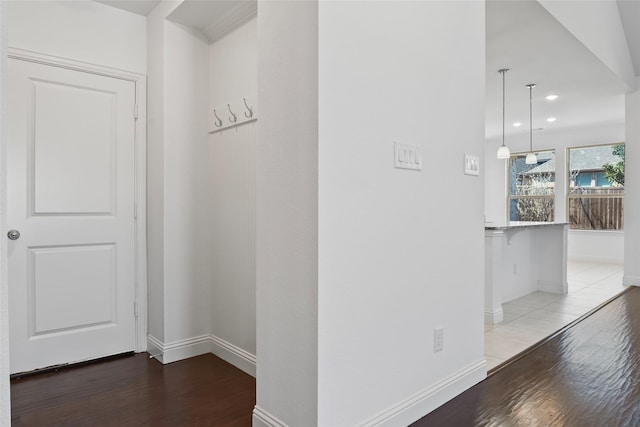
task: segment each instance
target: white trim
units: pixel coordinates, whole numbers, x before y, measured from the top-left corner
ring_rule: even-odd
[[[211,353],[249,374],[254,377],[256,376],[256,356],[237,346],[227,341],[213,335],[203,335],[173,342],[165,344],[160,340],[149,334],[147,337],[147,345],[150,356],[165,364],[208,353]]]
[[[486,361],[483,359],[457,372],[438,383],[413,395],[390,408],[359,425],[363,427],[409,425],[474,385],[486,378]]]
[[[147,351],[150,358],[154,358],[164,364],[163,359],[163,349],[164,345],[160,340],[153,336],[149,334],[147,337]]]
[[[136,352],[146,352],[146,339],[148,324],[148,299],[147,294],[148,290],[147,273],[147,232],[146,191],[147,185],[146,181],[147,171],[147,128],[146,101],[147,97],[146,90],[146,76],[141,76],[135,82],[137,113],[135,142],[136,146],[135,158],[136,168],[135,184],[136,224],[135,236],[136,300],[137,311],[136,324]]]
[[[130,81],[137,82],[141,80],[146,82],[146,77],[141,74],[100,65],[56,56],[14,47],[9,46],[8,51],[8,57],[11,58],[64,68],[82,72],[86,72]]]
[[[572,234],[586,234],[603,235],[620,236],[624,236],[624,230],[591,230],[573,229],[569,229],[569,233]]]
[[[242,370],[251,376],[256,377],[256,356],[237,346],[214,335],[210,335],[211,343],[211,352],[222,359]]]
[[[8,280],[7,265],[8,258],[7,241],[3,237],[0,241],[0,426],[11,427],[10,371],[9,328]],[[7,40],[8,36],[7,25],[8,21],[7,16],[8,11],[7,2],[0,0],[0,230],[3,234],[7,232],[7,173],[6,169],[7,125],[8,121],[7,108],[8,104],[7,83]]]
[[[620,257],[610,256],[611,257],[605,256],[601,256],[579,255],[568,257],[568,261],[602,264],[611,264],[622,265]]]
[[[624,275],[623,278],[623,285],[626,286],[640,286],[640,276],[638,275]]]
[[[502,306],[500,309],[496,310],[492,310],[486,309],[484,313],[484,322],[488,324],[497,324],[503,321],[504,317],[504,312],[502,308]]]
[[[149,354],[154,357],[162,363],[166,364],[204,354],[210,353],[211,341],[209,335],[203,335],[173,342],[166,344],[151,335],[147,335],[147,340],[150,347],[158,350]]]
[[[256,405],[253,411],[253,427],[288,427],[288,425],[263,409]]]
[[[135,86],[135,101],[138,106],[138,117],[135,123],[135,134],[134,138],[135,150],[135,201],[137,208],[137,217],[135,221],[135,281],[135,303],[137,314],[135,321],[135,352],[147,351],[147,318],[148,314],[147,293],[147,250],[146,227],[146,147],[147,143],[146,130],[146,76],[141,74],[41,53],[9,46],[8,51],[9,58],[99,75],[133,82]]]

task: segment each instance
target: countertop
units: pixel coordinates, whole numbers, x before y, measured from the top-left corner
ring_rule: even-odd
[[[516,221],[512,221],[507,224],[503,224],[493,223],[489,222],[485,223],[485,230],[505,230],[538,227],[561,226],[568,225],[568,222],[538,222]]]

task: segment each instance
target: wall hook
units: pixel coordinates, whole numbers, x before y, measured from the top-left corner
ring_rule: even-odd
[[[230,104],[228,104],[228,108],[231,115],[229,118],[229,120],[231,123],[235,123],[237,121],[237,117],[232,111],[230,107]]]
[[[215,109],[213,111],[215,116],[217,120],[214,123],[216,127],[221,127],[222,125],[222,121],[217,115],[217,113]]]
[[[253,117],[253,110],[248,106],[245,98],[243,98],[243,101],[245,106],[248,111],[248,115],[247,112],[244,113],[245,117],[249,118]]]

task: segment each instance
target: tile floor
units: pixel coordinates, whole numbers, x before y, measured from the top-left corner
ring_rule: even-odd
[[[487,362],[487,369],[491,369],[553,333],[622,291],[623,266],[618,264],[604,264],[570,261],[567,267],[568,295],[563,295],[541,292],[536,292],[503,304],[504,321],[495,325],[485,324],[485,355]]]

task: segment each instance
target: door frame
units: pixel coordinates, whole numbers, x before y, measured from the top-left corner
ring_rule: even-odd
[[[135,111],[130,112],[136,117],[134,127],[135,131],[134,140],[134,158],[135,170],[134,175],[135,212],[134,216],[135,228],[134,244],[135,294],[134,309],[135,317],[135,352],[143,352],[147,350],[147,324],[148,312],[147,289],[147,249],[146,226],[146,110],[146,76],[140,74],[41,53],[8,46],[8,58],[25,61],[129,81],[135,84]],[[6,183],[6,168],[2,169],[2,180]],[[7,224],[2,224],[2,237],[6,234]],[[3,139],[1,146],[4,153],[7,141]],[[6,255],[3,254],[1,262],[6,265]],[[8,287],[8,283],[2,285],[3,289]]]

